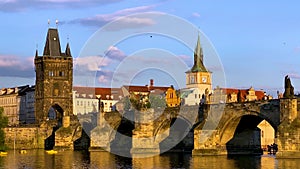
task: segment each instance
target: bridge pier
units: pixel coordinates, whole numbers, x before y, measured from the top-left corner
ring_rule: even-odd
[[[195,129],[194,132],[194,148],[192,152],[192,155],[196,156],[199,155],[226,155],[227,153],[226,149],[226,145],[220,145],[219,140],[219,135],[217,134],[217,130],[203,130]]]
[[[154,133],[155,128],[153,120],[154,116],[154,111],[150,109],[150,110],[139,111],[135,111],[135,129],[133,130],[132,139],[132,148],[130,151],[132,157],[145,157],[150,155],[157,154],[157,156],[160,152],[159,143],[155,142],[155,138]]]
[[[276,142],[278,145],[278,151],[276,155],[277,158],[300,158],[300,147],[298,146],[300,143],[300,118],[299,113],[297,110],[297,99],[293,98],[294,99],[281,99],[280,102],[281,119],[281,123],[278,128]]]
[[[77,118],[78,117],[74,117],[77,119],[70,119],[70,116],[64,116],[63,119],[63,126],[56,130],[55,133],[55,140],[54,149],[74,149],[74,143],[77,139],[81,138],[82,134],[82,128]]]
[[[92,151],[108,151],[109,153],[110,149],[111,135],[114,136],[116,131],[112,128],[108,126],[107,122],[105,120],[104,115],[105,117],[105,112],[102,112],[97,114],[97,126],[93,129],[92,129],[90,133],[90,137],[91,141],[89,150]]]

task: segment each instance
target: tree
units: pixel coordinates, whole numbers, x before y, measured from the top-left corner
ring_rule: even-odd
[[[154,95],[151,94],[149,97],[151,108],[164,108],[166,107],[166,103],[165,98],[161,95],[156,95],[152,94]]]
[[[4,114],[3,115],[4,111],[3,107],[0,107],[0,150],[4,150],[5,148],[5,134],[3,130],[3,128],[5,128],[8,124],[8,119]]]

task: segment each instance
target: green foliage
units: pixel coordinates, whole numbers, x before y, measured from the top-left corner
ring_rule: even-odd
[[[164,97],[160,95],[150,95],[149,98],[151,106],[151,108],[165,108],[166,106],[166,102]]]
[[[3,130],[3,128],[5,128],[8,124],[8,118],[3,114],[4,110],[3,107],[0,107],[0,150],[6,150],[5,141],[5,134]]]
[[[124,110],[127,111],[131,108],[131,105],[130,100],[128,96],[127,96],[123,98],[122,101],[122,102],[124,106]]]
[[[3,107],[0,107],[0,129],[7,127],[8,123],[8,118],[3,114],[4,110]]]

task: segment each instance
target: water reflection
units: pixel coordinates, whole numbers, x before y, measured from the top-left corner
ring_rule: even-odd
[[[222,168],[225,169],[268,169],[299,168],[300,164],[300,159],[276,159],[275,156],[268,155],[258,156],[236,156],[232,157],[222,156],[192,156],[191,154],[175,153],[167,153],[157,156],[145,158],[137,158],[133,159],[119,156],[105,152],[95,152],[73,151],[61,151],[57,154],[51,155],[47,154],[44,150],[28,150],[26,154],[20,154],[16,151],[9,151],[7,156],[1,157],[0,155],[0,168],[27,168],[38,169],[42,168],[51,169],[57,168],[66,169],[75,168],[73,169],[82,168],[90,168],[94,169],[109,168],[134,168],[138,169],[159,168],[188,168],[203,169],[201,168],[216,169]]]

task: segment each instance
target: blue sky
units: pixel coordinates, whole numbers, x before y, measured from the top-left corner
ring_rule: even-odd
[[[36,48],[42,54],[48,27],[47,20],[50,19],[50,27],[55,27],[55,20],[58,19],[61,44],[64,50],[66,42],[70,42],[71,50],[74,58],[81,57],[84,46],[101,27],[117,18],[132,14],[143,12],[159,12],[179,17],[199,28],[215,48],[225,73],[227,87],[248,88],[252,86],[257,89],[263,89],[273,94],[278,90],[283,92],[283,80],[285,75],[289,74],[296,91],[300,91],[300,14],[298,9],[300,2],[296,1],[245,1],[229,0],[225,1],[193,0],[186,1],[174,0],[70,0],[30,0],[26,1],[20,0],[0,0],[1,37],[0,54],[0,87],[9,87],[27,84],[34,84],[34,75],[33,59]],[[123,59],[131,55],[133,59],[138,55],[142,54],[145,49],[158,48],[181,59],[187,67],[191,67],[193,51],[175,40],[156,34],[145,34],[138,36],[133,36],[109,47],[106,59],[100,56],[104,53],[96,53],[88,59],[79,58],[78,63],[88,66],[89,70],[96,71],[95,85],[108,86],[114,71],[116,71]],[[134,29],[151,27],[158,22],[151,18],[143,17],[133,19],[120,26],[118,31],[128,30],[135,31]],[[136,84],[147,84],[151,74],[151,70],[136,72],[136,76],[129,82]],[[169,72],[164,72],[160,76],[154,75],[156,85],[169,85],[174,82],[173,74],[166,77]],[[177,74],[179,83],[184,83],[184,73]],[[213,72],[220,71],[220,63],[216,68],[206,63]],[[150,62],[160,58],[149,60],[145,59],[143,63],[146,67]],[[192,39],[196,46],[197,33],[194,33]],[[97,44],[101,46],[101,37],[99,37]],[[204,57],[205,61],[209,60],[210,54]],[[205,48],[208,43],[204,43],[204,51],[210,50]],[[170,67],[169,63],[161,62]],[[219,85],[216,79],[214,85]],[[157,70],[152,70],[157,75]],[[178,29],[174,27],[170,31]]]

